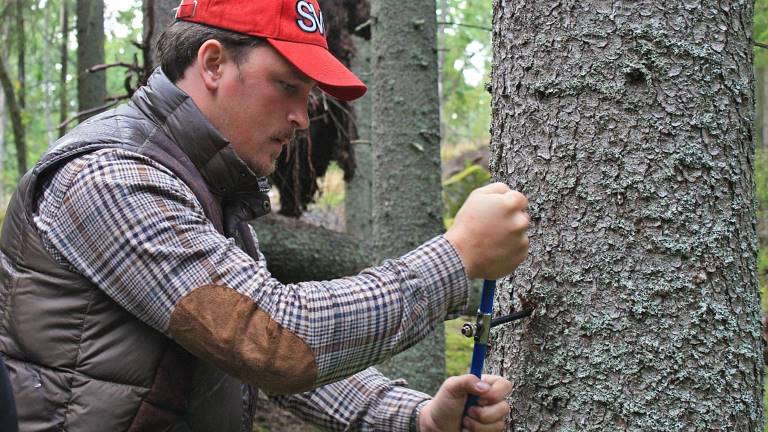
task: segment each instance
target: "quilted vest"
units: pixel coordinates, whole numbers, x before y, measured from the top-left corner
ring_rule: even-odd
[[[65,136],[23,177],[10,202],[0,237],[0,353],[8,365],[18,408],[19,431],[233,431],[250,430],[253,390],[248,387],[244,398],[241,382],[191,355],[172,340],[148,326],[111,300],[102,290],[68,266],[59,264],[46,250],[32,220],[43,182],[70,160],[99,149],[120,148],[152,158],[170,170],[193,191],[211,222],[221,233],[235,238],[240,246],[254,257],[256,247],[244,221],[269,212],[269,200],[263,192],[265,185],[234,153],[226,140],[211,126],[187,95],[180,90],[158,68],[146,86],[137,91],[129,103],[87,121]]]

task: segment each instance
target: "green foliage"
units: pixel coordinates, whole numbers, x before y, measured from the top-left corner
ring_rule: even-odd
[[[324,177],[317,180],[320,182],[318,194],[316,194],[314,203],[309,206],[312,209],[317,209],[322,211],[326,211],[343,207],[345,196],[345,187],[343,178],[344,172],[334,160],[329,166]]]
[[[27,0],[24,12],[25,38],[25,79],[26,107],[21,114],[25,126],[28,157],[30,167],[58,136],[60,83],[59,75],[62,68],[59,49],[62,41],[60,15],[62,0],[35,1]],[[131,64],[139,50],[131,42],[140,40],[141,36],[141,1],[132,0],[120,2],[107,2],[105,17],[106,40],[105,47],[105,59],[107,63],[121,61]],[[67,116],[71,117],[77,110],[77,82],[75,28],[75,1],[69,1],[69,29],[66,92],[68,104]],[[8,19],[0,25],[0,52],[18,91],[20,81],[17,75],[18,54],[16,41],[18,36],[15,26],[15,19]],[[6,195],[12,191],[18,179],[16,166],[15,149],[9,118],[6,114],[4,140],[6,153],[3,159],[0,192]],[[116,96],[125,93],[124,86],[125,74],[123,68],[112,68],[107,71],[107,88],[110,95]]]
[[[485,0],[446,0],[439,3],[438,11],[441,30],[439,35],[442,57],[442,87],[441,116],[444,129],[443,144],[452,145],[467,141],[487,144],[489,139],[488,126],[490,122],[490,95],[484,88],[489,78],[491,56],[490,52],[491,34],[490,30],[492,10]]]
[[[473,340],[462,335],[460,331],[462,325],[470,319],[467,317],[462,317],[445,322],[445,336],[446,346],[445,350],[446,372],[446,377],[454,376],[468,373],[471,361],[471,357],[473,348]]]
[[[754,7],[753,30],[753,37],[754,41],[768,44],[768,0],[755,0]],[[768,65],[768,49],[758,47],[754,47],[754,52],[755,56],[754,63],[755,66],[764,66]]]
[[[105,63],[112,63],[122,62],[141,65],[143,60],[141,51],[131,41],[141,42],[143,36],[142,23],[141,2],[132,1],[130,2],[119,2],[119,10],[105,10],[105,29],[106,33],[105,50]],[[107,69],[107,93],[114,96],[123,95],[127,92],[125,87],[128,74],[124,67]],[[129,83],[135,87],[135,80]]]

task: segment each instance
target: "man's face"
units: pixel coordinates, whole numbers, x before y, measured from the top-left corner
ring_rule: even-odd
[[[277,158],[283,149],[291,140],[296,129],[306,129],[309,123],[307,109],[309,94],[316,83],[302,74],[270,46],[265,44],[251,49],[242,63],[238,66],[230,59],[230,66],[224,69],[221,83],[211,114],[212,123],[230,142],[237,155],[259,176],[266,176],[274,171]]]

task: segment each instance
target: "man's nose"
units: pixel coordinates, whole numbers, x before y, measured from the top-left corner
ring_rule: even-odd
[[[288,120],[294,125],[296,129],[304,129],[308,128],[309,124],[309,118],[306,104],[295,108],[290,111]]]

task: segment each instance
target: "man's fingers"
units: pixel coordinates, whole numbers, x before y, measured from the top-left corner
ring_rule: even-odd
[[[483,423],[469,417],[465,416],[462,420],[462,429],[467,430],[473,432],[500,432],[505,430],[505,419],[501,419],[489,424]]]
[[[485,194],[504,194],[510,191],[509,186],[504,183],[500,182],[495,182],[482,187],[476,189],[475,192]]]
[[[522,210],[528,207],[528,201],[527,197],[518,191],[512,190],[507,189],[507,192],[503,194],[505,198],[509,203],[511,205],[513,210]]]
[[[495,375],[488,375],[484,374],[481,379],[491,385],[488,391],[481,395],[481,399],[485,401],[485,405],[491,405],[503,401],[512,393],[513,387],[510,381],[502,377]]]
[[[510,405],[504,401],[490,405],[482,406],[475,406],[470,409],[468,414],[472,418],[482,423],[488,424],[493,423],[501,419],[506,418],[510,411]]]
[[[511,224],[511,231],[525,231],[529,228],[530,218],[526,213],[520,211],[516,211],[512,217]]]
[[[470,374],[463,375],[450,377],[445,380],[440,390],[447,392],[450,397],[456,399],[463,399],[469,394],[480,395],[478,394],[485,394],[475,386],[481,381],[478,378]]]

